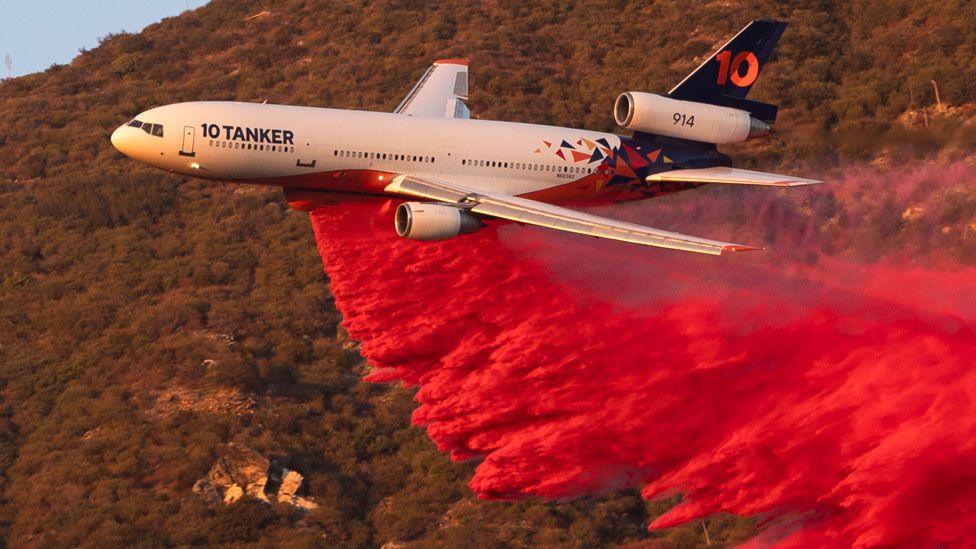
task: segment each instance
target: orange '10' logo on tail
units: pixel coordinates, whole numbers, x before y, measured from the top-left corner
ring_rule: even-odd
[[[731,50],[725,50],[716,55],[716,59],[720,64],[717,83],[724,86],[729,79],[733,85],[740,87],[747,87],[753,84],[757,79],[759,72],[759,62],[755,54],[750,51],[739,52],[733,59]],[[747,64],[745,74],[742,74],[742,65]]]

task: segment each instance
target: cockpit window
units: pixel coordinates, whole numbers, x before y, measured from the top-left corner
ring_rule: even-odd
[[[128,123],[127,126],[141,129],[146,133],[158,137],[164,137],[164,125],[147,122],[143,122],[137,119],[134,119]]]

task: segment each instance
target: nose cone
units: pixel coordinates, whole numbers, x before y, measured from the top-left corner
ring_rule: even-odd
[[[111,142],[115,148],[124,154],[130,156],[131,146],[130,141],[132,137],[127,135],[131,129],[124,125],[116,129],[111,136]]]

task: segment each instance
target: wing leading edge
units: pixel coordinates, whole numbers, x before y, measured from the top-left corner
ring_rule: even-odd
[[[407,175],[401,175],[393,178],[385,190],[390,193],[406,196],[456,204],[476,214],[579,234],[650,246],[716,255],[731,252],[761,249],[755,247],[700,238],[662,230],[585,213],[549,204],[513,196],[475,191],[444,181]]]

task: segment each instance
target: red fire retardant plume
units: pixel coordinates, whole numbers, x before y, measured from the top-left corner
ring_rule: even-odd
[[[469,487],[484,498],[513,499],[531,496],[565,499],[640,485],[646,498],[683,493],[683,502],[649,526],[660,529],[720,511],[759,517],[763,533],[755,542],[788,546],[901,544],[913,546],[970,540],[976,521],[976,268],[938,270],[887,263],[866,265],[834,258],[795,263],[776,250],[720,258],[636,247],[508,224],[440,243],[419,243],[398,238],[392,228],[392,208],[366,201],[317,210],[311,214],[318,244],[345,327],[375,368],[368,381],[400,381],[420,386],[413,421],[456,460],[483,456]],[[720,238],[722,229],[699,228],[697,234]],[[679,228],[693,233],[695,222]]]

